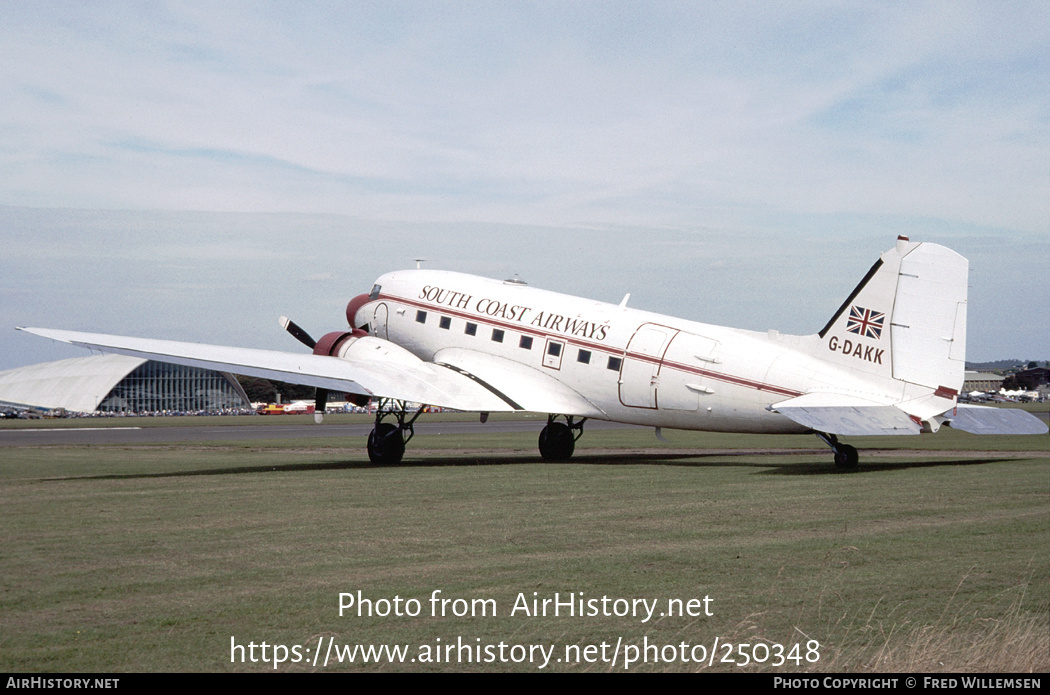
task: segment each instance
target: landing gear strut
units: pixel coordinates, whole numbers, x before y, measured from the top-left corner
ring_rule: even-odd
[[[410,417],[404,401],[380,398],[376,412],[376,424],[368,436],[367,450],[370,461],[377,465],[394,465],[400,462],[403,456],[406,444],[414,434],[413,423],[423,410],[423,406]],[[382,421],[388,416],[396,419],[396,424]]]
[[[556,421],[557,415],[551,414],[548,418],[548,422],[539,435],[538,445],[542,458],[546,461],[566,461],[573,455],[576,441],[582,436],[583,426],[587,418],[583,418],[577,422],[573,416],[565,416],[566,423]]]
[[[850,445],[840,443],[835,435],[821,432],[815,432],[815,434],[831,447],[834,453],[834,461],[836,466],[841,469],[846,470],[856,469],[858,465],[859,457],[857,449]]]

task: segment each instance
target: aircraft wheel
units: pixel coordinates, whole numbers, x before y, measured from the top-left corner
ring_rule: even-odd
[[[405,443],[398,427],[390,423],[380,423],[369,434],[367,444],[368,455],[371,462],[377,465],[395,465],[401,461],[405,450]]]
[[[854,469],[858,466],[859,457],[857,449],[850,445],[839,445],[835,450],[835,465],[840,468],[845,470]]]
[[[539,448],[542,458],[547,461],[564,461],[570,459],[574,451],[575,441],[572,431],[567,425],[559,422],[551,422],[542,429],[539,438]]]

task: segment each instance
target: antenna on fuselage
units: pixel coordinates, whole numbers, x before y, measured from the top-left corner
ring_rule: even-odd
[[[416,269],[421,269],[423,265],[420,265],[428,259],[418,258],[414,260],[416,264]]]
[[[524,286],[529,284],[524,280],[516,273],[514,273],[513,277],[508,279],[504,280],[504,285],[519,285]]]

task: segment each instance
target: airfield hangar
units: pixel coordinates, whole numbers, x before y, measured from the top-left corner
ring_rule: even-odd
[[[211,370],[177,365],[114,354],[103,354],[39,364],[0,372],[0,405],[43,410],[63,410],[71,412],[150,413],[157,412],[212,412],[252,407],[243,389],[232,375]]]

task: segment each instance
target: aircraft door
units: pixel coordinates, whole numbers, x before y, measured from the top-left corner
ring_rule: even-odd
[[[713,393],[707,373],[719,362],[715,355],[718,342],[712,339],[695,334],[681,332],[676,335],[666,350],[661,370],[661,383],[659,407],[666,410],[697,411],[703,398]]]
[[[661,361],[664,351],[670,340],[677,331],[671,328],[654,324],[644,324],[637,329],[628,344],[621,367],[619,389],[621,402],[624,406],[656,409],[657,405],[657,395]]]
[[[376,306],[374,313],[374,319],[372,325],[373,335],[383,339],[388,339],[388,327],[387,323],[388,317],[388,309],[386,303],[381,303]]]

